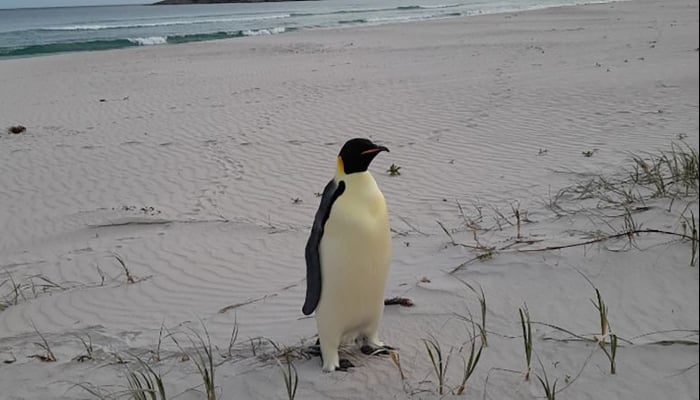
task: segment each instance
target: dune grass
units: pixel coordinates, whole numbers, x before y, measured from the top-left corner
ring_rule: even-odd
[[[596,208],[615,207],[633,204],[643,204],[650,199],[666,198],[670,200],[669,207],[679,198],[698,197],[699,192],[698,151],[684,142],[672,142],[669,150],[662,150],[656,153],[636,154],[630,154],[632,166],[624,171],[622,176],[597,176],[563,189],[550,198],[546,205],[550,209],[561,215],[577,212],[577,210],[566,210],[561,207],[560,201],[565,198],[571,198],[577,200],[597,200]]]
[[[455,391],[457,395],[462,395],[466,389],[469,380],[472,376],[480,360],[482,352],[485,346],[482,341],[479,346],[477,351],[476,337],[472,337],[472,339],[468,341],[469,354],[467,358],[462,355],[463,364],[462,377],[460,384],[457,387]]]
[[[134,400],[167,400],[164,383],[161,375],[157,372],[149,365],[139,358],[137,358],[140,369],[136,370],[128,369],[126,376],[128,386],[127,391],[128,397]]]
[[[189,352],[184,349],[174,335],[170,335],[176,345],[194,364],[201,377],[205,395],[207,400],[217,400],[215,380],[215,372],[214,355],[212,347],[211,338],[207,329],[203,322],[201,324],[205,335],[203,335],[193,329],[185,336],[192,346]]]
[[[652,187],[654,197],[669,197],[696,195],[698,194],[699,169],[698,152],[685,142],[672,142],[669,150],[660,152],[643,157],[639,155],[632,155],[634,165],[630,175],[633,182]]]
[[[533,346],[532,342],[531,321],[527,306],[526,304],[523,308],[519,308],[519,313],[522,332],[523,338],[524,349],[524,353],[526,361],[525,371],[524,376],[526,381],[529,381],[531,370],[532,352]]]
[[[32,321],[32,325],[36,333],[40,338],[42,342],[35,342],[35,344],[44,350],[44,354],[39,354],[30,356],[45,362],[56,362],[57,359],[51,348],[50,344]]]
[[[90,360],[94,360],[94,352],[92,340],[91,336],[88,334],[86,334],[87,340],[77,334],[73,336],[75,336],[80,342],[83,346],[85,350],[85,354],[79,355],[73,359],[79,362]]]
[[[221,351],[217,346],[217,350],[220,356],[225,359],[229,359],[233,358],[233,353],[235,344],[238,338],[239,328],[237,320],[237,317],[234,317],[234,324],[231,335],[229,339],[227,347],[225,352]]]
[[[22,300],[24,302],[37,298],[41,295],[66,290],[84,285],[73,282],[68,282],[58,283],[42,274],[36,274],[26,275],[16,279],[10,272],[6,272],[7,277],[0,282],[0,290],[7,291],[0,294],[0,311],[19,304]]]
[[[600,327],[600,336],[596,338],[599,346],[606,355],[610,363],[610,370],[612,375],[616,374],[616,356],[618,344],[618,337],[610,332],[608,317],[608,307],[603,300],[599,290],[594,287],[596,294],[596,300],[591,300],[591,301],[599,313]],[[609,351],[606,347],[607,339],[610,338]]]
[[[424,345],[432,366],[437,382],[437,391],[440,396],[445,394],[447,386],[447,372],[452,351],[452,349],[446,354],[444,354],[439,342],[436,338],[432,337],[428,339],[423,339]]]
[[[691,267],[695,265],[698,260],[698,249],[700,241],[698,237],[697,219],[693,211],[686,209],[681,215],[681,226],[683,230],[683,234],[690,236],[691,240],[691,255],[689,264]],[[686,211],[690,211],[690,216],[686,216]]]
[[[556,400],[557,389],[556,391],[557,380],[551,383],[550,382],[546,370],[540,359],[538,357],[538,361],[541,367],[542,371],[542,376],[536,373],[536,377],[544,391],[545,398],[548,400]]]
[[[124,260],[120,255],[115,253],[114,256],[117,261],[124,271],[126,278],[127,283],[132,284],[136,283],[138,281],[127,266],[125,261]]]
[[[285,352],[284,363],[281,362],[279,358],[274,358],[282,374],[285,386],[287,396],[288,400],[294,400],[296,396],[297,391],[299,382],[299,377],[298,372],[293,362],[293,355],[289,352]]]

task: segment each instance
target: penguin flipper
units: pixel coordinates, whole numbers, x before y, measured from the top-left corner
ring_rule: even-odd
[[[330,214],[332,206],[335,201],[345,190],[345,183],[341,181],[337,183],[332,179],[324,189],[319,207],[316,213],[312,229],[305,250],[307,285],[305,302],[302,309],[304,315],[310,315],[316,308],[320,299],[322,286],[319,248],[324,230],[324,226]]]

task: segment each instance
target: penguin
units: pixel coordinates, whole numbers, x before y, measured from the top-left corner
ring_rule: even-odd
[[[360,339],[364,340],[363,353],[368,354],[392,349],[379,341],[378,330],[384,307],[384,291],[391,261],[391,238],[387,207],[384,197],[375,180],[368,170],[369,165],[378,154],[389,149],[364,138],[355,138],[346,142],[338,155],[335,176],[325,186],[305,250],[307,284],[305,301],[302,310],[305,315],[315,314],[324,373],[354,367],[348,360],[339,360],[339,345]]]

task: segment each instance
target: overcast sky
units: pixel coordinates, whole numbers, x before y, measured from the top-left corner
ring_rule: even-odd
[[[49,7],[72,6],[103,5],[120,4],[145,4],[155,2],[148,0],[0,0],[0,9],[7,8],[34,7]]]

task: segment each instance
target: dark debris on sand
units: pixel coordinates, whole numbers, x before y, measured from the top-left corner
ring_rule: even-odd
[[[21,125],[16,125],[8,128],[8,133],[17,134],[18,134],[22,133],[26,131],[26,127]]]
[[[414,304],[412,300],[407,298],[399,297],[392,297],[394,298],[385,299],[384,304],[387,305],[398,305],[406,307],[412,307]]]

